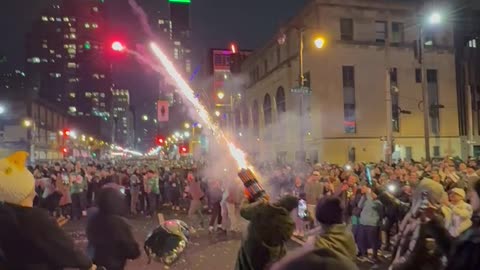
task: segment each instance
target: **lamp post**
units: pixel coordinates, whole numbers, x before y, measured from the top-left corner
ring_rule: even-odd
[[[304,96],[311,94],[311,88],[306,89],[305,85],[304,66],[304,41],[305,31],[309,29],[306,27],[293,27],[298,31],[299,43],[299,86],[297,89],[293,88],[292,92],[300,95],[300,102],[299,106],[300,114],[300,153],[305,159],[304,132]],[[322,49],[325,45],[326,41],[324,37],[316,37],[313,41],[314,46],[318,49]],[[282,39],[283,43],[285,41]]]
[[[422,90],[422,95],[424,119],[424,135],[425,153],[425,157],[428,162],[431,158],[430,151],[430,114],[429,116],[430,108],[429,97],[427,80],[426,67],[424,62],[425,58],[424,54],[425,50],[424,28],[426,23],[430,25],[436,25],[440,24],[442,20],[442,15],[438,12],[432,12],[428,17],[427,22],[423,21],[420,23],[419,30],[419,52],[420,56],[419,59],[421,71],[422,84],[421,82]]]
[[[34,120],[28,119],[24,119],[22,122],[22,126],[27,129],[27,140],[29,145],[30,159],[32,165],[35,161],[35,157],[36,129],[36,124]]]

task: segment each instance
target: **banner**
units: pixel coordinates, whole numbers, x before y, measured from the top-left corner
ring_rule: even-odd
[[[157,103],[157,114],[158,122],[168,122],[169,120],[169,103],[168,101],[160,100]]]

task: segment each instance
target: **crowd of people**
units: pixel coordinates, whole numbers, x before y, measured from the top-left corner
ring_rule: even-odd
[[[237,259],[236,270],[282,269],[315,269],[314,265],[319,263],[341,269],[356,269],[357,263],[371,263],[374,268],[382,261],[389,261],[392,269],[476,269],[479,265],[472,251],[477,251],[480,243],[480,203],[479,199],[480,187],[479,167],[475,159],[464,162],[458,159],[447,158],[429,162],[400,161],[390,164],[385,162],[371,163],[349,163],[343,166],[327,163],[290,165],[271,163],[257,164],[255,172],[269,195],[257,200],[246,200],[244,186],[235,176],[225,174],[211,177],[208,166],[177,167],[155,161],[91,162],[86,163],[65,161],[29,168],[35,178],[34,206],[48,210],[49,215],[61,219],[82,219],[92,207],[97,210],[87,222],[87,237],[96,250],[118,250],[121,255],[120,263],[114,263],[108,252],[93,255],[94,263],[112,269],[123,269],[127,259],[138,258],[140,251],[124,219],[112,217],[125,215],[155,217],[158,211],[188,214],[187,223],[195,229],[208,229],[210,234],[216,232],[226,233],[243,231],[243,225],[248,224]],[[284,244],[293,236],[306,243],[299,251],[288,254]],[[107,241],[113,231],[122,235],[121,244]]]

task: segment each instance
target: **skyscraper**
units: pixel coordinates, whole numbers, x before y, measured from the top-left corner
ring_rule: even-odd
[[[53,0],[51,5],[47,7],[33,24],[31,32],[27,36],[27,62],[26,69],[27,77],[30,78],[29,86],[39,97],[53,103],[61,105],[70,115],[82,118],[101,117],[106,124],[110,121],[111,85],[110,66],[109,59],[105,54],[104,48],[107,41],[108,31],[104,0]],[[97,134],[109,138],[109,134]]]
[[[191,52],[191,35],[190,12],[190,0],[169,0],[170,10],[170,18],[172,25],[173,57],[177,60],[178,64],[181,69],[186,75],[190,75],[192,71]]]
[[[112,114],[114,125],[113,124],[114,131],[113,136],[115,144],[126,146],[133,146],[134,135],[133,132],[133,120],[132,113],[130,109],[130,93],[128,89],[124,89],[112,88]]]

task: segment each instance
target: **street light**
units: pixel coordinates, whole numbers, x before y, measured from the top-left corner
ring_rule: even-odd
[[[190,128],[190,124],[189,123],[185,123],[184,126],[187,130],[188,129]]]
[[[190,133],[187,131],[188,132],[184,132],[184,136],[185,138],[189,138],[190,137]]]
[[[315,47],[319,49],[323,48],[325,43],[325,39],[322,37],[317,37],[314,41],[314,43]]]
[[[28,127],[27,128],[32,126],[32,121],[28,119],[23,120],[23,123],[22,123],[24,127]]]
[[[218,118],[220,116],[220,112],[219,111],[215,111],[215,114]]]
[[[224,98],[225,94],[222,92],[218,92],[217,95],[218,98],[222,100]]]
[[[437,25],[441,23],[442,19],[442,17],[440,13],[438,12],[433,12],[433,14],[432,12],[428,18],[428,22],[432,25]]]
[[[142,120],[144,121],[148,121],[148,119],[149,119],[147,115],[142,115]]]

